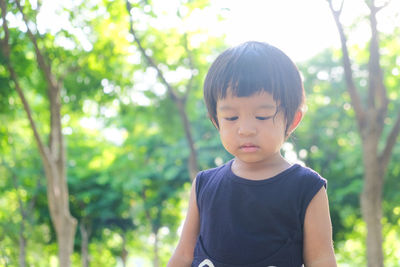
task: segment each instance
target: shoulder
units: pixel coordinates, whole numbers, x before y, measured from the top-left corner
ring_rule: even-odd
[[[297,167],[293,173],[292,179],[293,178],[292,182],[297,186],[305,187],[307,188],[314,187],[318,187],[318,189],[322,186],[327,187],[327,180],[324,178],[317,172],[310,168],[305,166],[297,165]]]
[[[197,198],[198,206],[200,201],[202,197],[204,190],[208,190],[210,188],[214,188],[218,182],[220,180],[229,172],[230,168],[230,162],[229,162],[217,167],[200,171],[197,175],[195,181],[195,189]]]
[[[216,177],[222,176],[223,175],[228,171],[229,171],[230,166],[230,162],[228,162],[218,167],[217,167],[204,170],[199,172],[196,177],[196,187],[202,186],[202,185],[206,183],[210,180]]]
[[[225,172],[225,171],[229,170],[229,169],[231,165],[231,161],[229,161],[219,166],[212,168],[201,171],[198,173],[204,176],[212,176],[217,174],[221,172]]]

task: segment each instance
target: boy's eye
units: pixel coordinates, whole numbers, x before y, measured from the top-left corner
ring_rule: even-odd
[[[234,121],[238,119],[238,116],[234,116],[232,117],[226,117],[225,119],[229,121]]]
[[[261,120],[267,120],[271,118],[273,117],[271,116],[264,116],[266,117],[262,116],[256,116],[256,119]]]

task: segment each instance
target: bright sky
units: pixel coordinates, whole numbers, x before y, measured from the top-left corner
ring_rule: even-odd
[[[236,44],[248,40],[254,40],[265,41],[280,48],[294,60],[299,61],[305,60],[316,54],[325,48],[330,47],[339,47],[340,43],[339,36],[327,0],[321,0],[245,0],[221,0],[216,2],[223,7],[229,7],[231,11],[229,12],[225,27],[229,44]],[[400,1],[396,0],[376,0],[377,5],[390,1],[388,6],[378,13],[379,30],[388,32],[392,31],[394,27],[400,27]],[[346,25],[351,25],[360,13],[369,14],[369,11],[363,0],[345,0],[341,20]],[[351,35],[353,42],[365,43],[368,39],[370,35],[369,25],[365,24]],[[342,2],[333,0],[334,4]]]
[[[228,34],[228,43],[235,44],[248,40],[254,40],[265,41],[280,48],[292,58],[296,61],[300,60],[304,60],[326,47],[330,47],[334,44],[338,44],[338,37],[332,16],[326,1],[322,0],[307,0],[303,1],[295,0],[281,0],[277,1],[271,0],[248,0],[244,1],[234,0],[226,0],[226,6],[230,5],[231,13],[226,22]]]
[[[200,12],[184,25],[172,14],[176,14],[176,9],[182,6],[179,0],[153,0],[153,9],[159,16],[156,21],[159,27],[175,27],[184,29],[201,27],[207,29],[210,33],[221,32],[226,33],[228,44],[234,45],[249,40],[265,41],[280,48],[295,61],[304,61],[327,47],[339,47],[339,36],[326,0],[225,0],[211,1],[213,8],[209,8],[206,16]],[[53,32],[57,31],[61,28],[65,28],[79,36],[85,49],[91,49],[91,45],[85,42],[85,32],[68,26],[68,17],[57,14],[53,10],[62,5],[67,7],[73,5],[74,1],[56,0],[43,0],[41,15],[38,20],[39,25]],[[390,1],[389,5],[379,13],[378,19],[380,30],[391,31],[395,26],[400,27],[400,0],[376,0],[378,5],[385,2]],[[345,25],[350,25],[360,13],[368,14],[368,10],[363,0],[345,0],[343,12],[341,19]],[[369,36],[369,29],[367,23],[356,32],[352,34],[352,38],[358,42],[365,43]],[[149,22],[145,17],[138,19],[137,27],[146,27]],[[221,15],[221,9],[225,10],[223,14],[226,20],[218,23],[215,18],[217,14]],[[88,0],[93,4],[98,0]],[[342,0],[332,0],[339,4]],[[198,37],[200,41],[207,37]],[[139,0],[130,0],[134,3]],[[29,0],[33,3],[37,0]]]
[[[211,1],[212,7],[205,12],[193,12],[190,17],[182,26],[182,21],[171,16],[164,16],[164,14],[175,14],[180,5],[180,0],[154,0],[154,12],[158,15],[155,27],[160,28],[174,27],[189,32],[199,28],[206,29],[210,35],[226,34],[228,44],[233,45],[250,40],[265,41],[280,48],[295,60],[305,60],[325,48],[339,43],[339,38],[326,0],[225,0]],[[140,18],[136,27],[146,27],[147,22],[145,18]],[[222,21],[216,20],[218,15],[222,15],[226,19]],[[205,40],[207,36],[199,37],[199,41]],[[358,2],[361,0],[346,0],[352,2]],[[186,12],[181,5],[180,10]]]

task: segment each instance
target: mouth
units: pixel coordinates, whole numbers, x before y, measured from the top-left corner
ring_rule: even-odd
[[[252,144],[246,144],[242,145],[239,147],[241,151],[246,152],[254,152],[258,150],[260,148],[256,145]]]

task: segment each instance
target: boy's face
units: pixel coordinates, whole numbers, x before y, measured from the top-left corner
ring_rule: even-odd
[[[273,164],[282,159],[280,149],[285,140],[285,132],[286,122],[282,112],[275,113],[278,106],[272,95],[264,91],[247,97],[239,97],[233,96],[228,90],[226,98],[217,101],[217,116],[221,141],[226,150],[244,163],[268,163]]]

